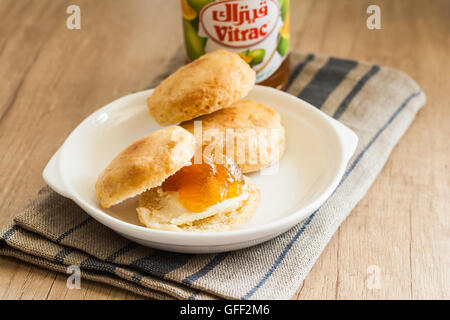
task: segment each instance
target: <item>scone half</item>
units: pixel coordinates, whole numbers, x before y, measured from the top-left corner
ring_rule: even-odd
[[[140,222],[149,228],[174,231],[205,232],[218,232],[229,231],[237,228],[249,220],[255,212],[260,201],[260,192],[250,178],[244,176],[245,182],[243,191],[237,198],[231,198],[210,207],[204,211],[199,213],[189,212],[178,203],[176,192],[165,192],[160,188],[156,188],[148,191],[141,195],[137,211]]]
[[[168,177],[178,171],[183,167],[191,164],[191,159],[195,152],[195,140],[194,136],[184,129],[178,126],[171,126],[154,132],[137,140],[117,155],[110,163],[100,174],[95,185],[95,189],[97,197],[102,207],[107,208],[140,194],[149,189],[160,186]]]

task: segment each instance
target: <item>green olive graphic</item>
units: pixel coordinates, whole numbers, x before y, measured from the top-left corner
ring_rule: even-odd
[[[290,38],[280,37],[280,41],[278,46],[277,49],[277,50],[281,56],[285,56],[287,53],[289,48]]]
[[[290,0],[279,0],[280,7],[281,11],[281,16],[283,21],[285,21],[287,15],[289,11],[290,4]]]
[[[265,50],[263,49],[257,49],[253,50],[247,55],[252,58],[250,65],[253,66],[259,64],[263,61],[265,54]]]
[[[183,19],[184,35],[185,39],[185,43],[188,56],[191,60],[195,60],[205,53],[205,47],[207,38],[203,38],[198,36],[196,32],[195,27],[187,20]]]

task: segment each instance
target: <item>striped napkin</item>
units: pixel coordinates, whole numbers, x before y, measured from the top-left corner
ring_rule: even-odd
[[[384,165],[392,150],[413,120],[418,110],[424,105],[426,98],[416,83],[403,73],[385,67],[349,60],[310,54],[291,54],[292,75],[287,86],[288,92],[305,100],[353,129],[359,136],[359,145],[338,188],[323,206],[302,222],[284,234],[268,242],[246,249],[227,253],[200,255],[171,253],[144,247],[125,239],[92,219],[70,200],[58,195],[48,187],[44,187],[26,209],[9,224],[0,230],[0,255],[13,257],[24,262],[65,273],[69,265],[80,267],[82,278],[110,284],[150,298],[163,299],[287,299],[292,297],[339,226],[367,191]],[[154,85],[184,62],[175,59],[167,69],[167,73],[156,79]]]

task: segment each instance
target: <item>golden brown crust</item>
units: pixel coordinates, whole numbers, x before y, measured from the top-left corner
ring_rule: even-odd
[[[280,116],[276,111],[269,107],[251,100],[241,100],[229,107],[197,118],[180,124],[185,129],[194,134],[194,121],[201,121],[202,127],[202,137],[196,136],[197,144],[205,147],[209,145],[217,145],[218,149],[211,146],[209,149],[217,155],[217,150],[222,150],[223,155],[228,150],[232,149],[234,161],[241,167],[241,170],[245,173],[256,171],[269,166],[279,160],[283,155],[285,148],[285,130],[280,121]],[[227,134],[226,129],[232,129],[235,135]],[[234,146],[234,152],[232,148],[226,149],[227,143]],[[233,139],[233,141],[228,141],[228,139]]]
[[[102,207],[108,208],[126,199],[141,193],[148,189],[159,186],[168,177],[189,163],[195,151],[195,140],[192,134],[178,126],[172,126],[154,132],[137,140],[115,157],[104,171],[99,176],[95,187],[97,197]]]
[[[220,232],[233,230],[244,224],[246,222],[252,217],[258,206],[261,196],[259,190],[249,177],[245,177],[248,186],[247,190],[249,197],[240,204],[237,210],[220,212],[212,216],[202,219],[194,221],[190,224],[176,225],[168,225],[168,224],[159,226],[159,229],[178,231],[201,232]],[[137,210],[139,219],[142,224],[150,228],[156,227],[151,223],[151,219],[152,210],[157,209],[160,204],[157,195],[158,193],[153,189],[143,194],[139,202],[140,204]]]
[[[149,112],[160,125],[167,125],[189,120],[202,115],[227,107],[247,95],[254,85],[255,81],[255,71],[236,54],[223,50],[216,50],[203,56],[189,64],[182,67],[163,81],[161,83],[147,100]]]

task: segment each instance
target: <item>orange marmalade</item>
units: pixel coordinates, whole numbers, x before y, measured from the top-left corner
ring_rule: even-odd
[[[183,16],[183,24],[185,45],[188,57],[192,61],[204,54],[219,49],[225,49],[237,53],[255,70],[257,83],[281,89],[286,85],[289,77],[289,60],[290,26],[290,0],[181,0]]]
[[[239,196],[244,185],[244,179],[240,169],[230,157],[225,157],[225,164],[215,164],[211,155],[204,154],[202,163],[196,165],[193,160],[191,165],[184,167],[164,181],[162,185],[163,191],[177,191],[179,196],[179,201],[183,207],[193,212],[201,212],[209,207],[225,200]]]

